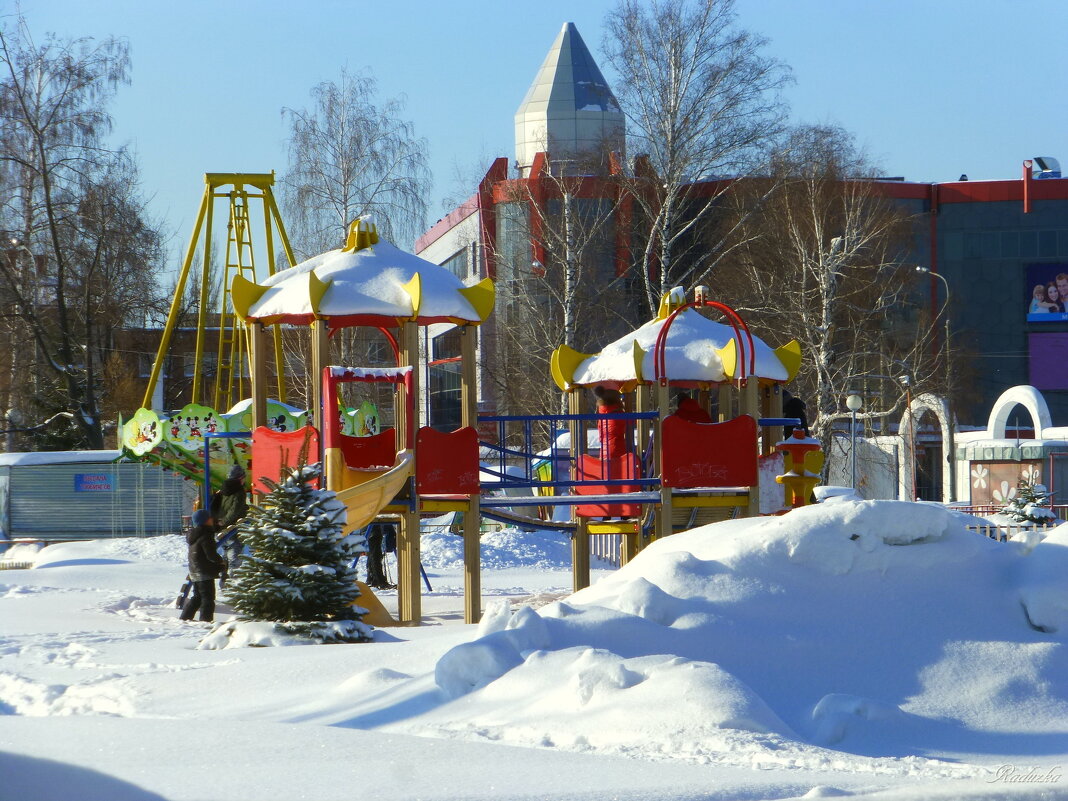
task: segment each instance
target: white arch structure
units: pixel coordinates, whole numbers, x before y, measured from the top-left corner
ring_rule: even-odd
[[[943,501],[948,501],[951,497],[951,489],[955,476],[953,465],[955,458],[950,412],[947,400],[935,395],[927,393],[919,395],[912,399],[909,408],[904,414],[899,425],[899,431],[902,442],[901,457],[899,461],[899,499],[916,499],[915,472],[915,462],[916,424],[925,411],[930,411],[937,419],[941,430],[943,459],[942,470],[942,487]]]
[[[1010,415],[1017,405],[1023,406],[1029,413],[1033,422],[1035,439],[1043,439],[1045,430],[1052,427],[1052,420],[1046,403],[1040,391],[1031,385],[1019,385],[1011,388],[1002,393],[992,407],[987,427],[987,436],[992,439],[1005,439],[1007,425]]]

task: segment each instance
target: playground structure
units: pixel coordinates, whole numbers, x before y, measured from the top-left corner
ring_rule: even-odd
[[[229,408],[240,399],[248,397],[248,369],[251,353],[245,327],[235,318],[229,296],[232,278],[255,282],[263,270],[256,267],[256,241],[265,251],[266,275],[274,275],[276,247],[280,247],[290,267],[296,263],[273,193],[274,173],[206,173],[205,187],[156,356],[147,384],[142,406],[150,410],[174,330],[181,324],[181,307],[198,252],[201,256],[198,313],[191,396],[192,403],[209,403],[215,409]],[[212,260],[213,231],[216,203],[220,198],[227,201],[227,234],[221,274],[216,273]],[[214,385],[211,399],[206,398],[205,366],[209,334],[214,330],[217,336],[214,363]],[[281,330],[276,326],[272,332],[276,366],[283,364]],[[283,370],[279,369],[274,396],[284,404],[286,400]],[[253,223],[254,201],[260,202],[262,230],[257,230]],[[209,321],[209,308],[217,307],[218,318]],[[213,283],[218,287],[219,295],[212,304]]]
[[[689,303],[681,287],[663,295],[656,319],[605,347],[599,354],[582,354],[563,344],[552,355],[552,374],[557,386],[567,394],[570,415],[568,421],[577,496],[585,501],[575,507],[573,549],[576,589],[588,583],[589,534],[615,533],[622,537],[621,561],[625,563],[650,539],[740,514],[774,513],[806,503],[823,460],[817,442],[805,438],[779,443],[781,429],[799,424],[796,418],[782,418],[782,385],[794,378],[802,357],[795,341],[774,350],[752,335],[744,321],[730,306],[709,300],[701,286]],[[637,435],[626,437],[635,449],[606,456],[603,444],[597,457],[583,451],[588,440],[581,430],[586,394],[583,389],[609,386],[632,398],[633,413],[606,415],[633,424]],[[672,393],[697,392],[689,402],[692,413],[672,409]],[[703,317],[701,310],[717,311],[727,319],[726,325]],[[790,491],[789,500],[774,490],[772,480]]]
[[[235,277],[254,282],[275,274],[276,255],[281,252],[290,267],[296,262],[273,193],[274,173],[205,173],[205,186],[157,353],[148,378],[141,409],[120,423],[121,448],[130,456],[158,464],[204,486],[204,495],[220,484],[235,463],[249,471],[252,425],[250,372],[251,348],[245,324],[235,316],[229,290]],[[195,347],[192,360],[190,402],[172,414],[163,411],[161,374],[176,331],[189,323],[182,318],[182,302],[192,279],[199,279]],[[271,332],[275,368],[264,418],[268,427],[279,432],[299,430],[307,423],[307,410],[287,404],[281,328],[275,325]],[[343,410],[343,432],[360,437],[378,432],[378,413],[372,401],[367,400]],[[221,266],[214,265],[215,223],[225,200],[226,233]],[[199,276],[195,270],[198,254],[201,260]],[[258,248],[265,256],[257,260]]]
[[[419,561],[420,514],[435,507],[465,512],[465,619],[478,620],[481,600],[478,565],[478,449],[474,384],[475,343],[473,330],[493,311],[494,291],[489,279],[467,288],[448,270],[380,242],[373,222],[358,220],[351,225],[344,248],[314,257],[259,284],[235,275],[230,289],[235,312],[245,323],[251,345],[253,475],[267,475],[283,463],[291,462],[305,441],[311,442],[308,461],[324,460],[326,484],[347,505],[349,525],[358,529],[382,514],[398,522],[398,613],[401,623],[420,622]],[[267,434],[266,327],[278,324],[307,327],[311,338],[309,374],[319,377],[310,407],[319,413],[320,425],[285,434]],[[419,326],[449,322],[460,327],[463,395],[461,429],[448,435],[418,424],[419,370]],[[395,388],[394,427],[367,437],[352,437],[340,431],[337,400],[338,385],[353,382],[383,382]],[[329,365],[329,338],[332,333],[352,325],[377,328],[390,343],[397,363],[393,368]]]
[[[348,508],[348,525],[356,530],[379,518],[398,523],[398,616],[401,624],[417,624],[421,617],[419,545],[420,517],[452,512],[463,516],[466,622],[481,618],[480,535],[482,515],[525,525],[563,528],[572,533],[574,588],[590,584],[590,534],[620,535],[624,562],[651,539],[737,514],[775,513],[806,502],[823,458],[813,440],[795,439],[779,444],[777,433],[799,421],[782,417],[781,387],[795,376],[802,355],[796,341],[774,350],[755,337],[733,309],[699,294],[689,303],[680,288],[664,295],[657,318],[596,354],[583,354],[561,345],[552,358],[552,377],[568,399],[568,415],[482,418],[501,427],[497,446],[479,442],[476,428],[475,330],[493,310],[494,290],[490,280],[468,287],[446,269],[382,243],[369,219],[352,222],[344,246],[281,271],[256,276],[252,258],[247,185],[259,189],[266,209],[265,235],[280,234],[288,260],[293,260],[270,190],[271,176],[211,174],[177,292],[181,295],[202,225],[211,228],[210,198],[227,197],[231,201],[225,286],[219,330],[231,319],[234,333],[220,332],[214,398],[231,404],[236,379],[248,376],[248,396],[221,413],[198,403],[206,382],[194,379],[194,402],[169,417],[148,408],[168,338],[178,319],[169,320],[142,408],[124,426],[124,448],[133,456],[160,462],[204,483],[204,496],[235,462],[245,467],[257,492],[267,491],[262,481],[303,460],[324,462],[324,482]],[[439,323],[457,325],[460,334],[462,419],[458,430],[444,433],[420,424],[419,327]],[[331,337],[349,326],[376,329],[390,345],[396,364],[386,367],[334,366],[329,358]],[[285,405],[279,342],[281,327],[308,332],[309,410]],[[342,386],[378,383],[392,389],[394,426],[378,430],[376,409],[342,406]],[[590,452],[585,426],[600,427],[615,419],[627,426],[627,453]],[[632,398],[632,412],[594,415],[584,408],[587,388],[612,387]],[[563,422],[570,435],[566,448],[533,448],[534,427],[554,429]],[[697,422],[671,410],[672,392],[690,392],[710,422]],[[539,506],[546,518],[569,508],[568,520],[545,521],[506,509]],[[361,586],[366,605],[382,612],[373,625],[391,622],[369,588]],[[480,465],[480,448],[496,448],[500,469]],[[198,362],[208,321],[201,303],[197,342]],[[518,423],[526,432],[517,445],[503,430]],[[526,497],[499,496],[499,490],[526,491]],[[480,482],[480,470],[498,478],[497,483]],[[707,319],[702,312],[724,315],[726,324]],[[236,187],[229,193],[216,192],[227,179]],[[273,350],[276,371],[268,372],[268,357]]]

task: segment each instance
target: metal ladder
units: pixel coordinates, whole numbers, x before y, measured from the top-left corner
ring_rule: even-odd
[[[254,247],[251,239],[248,200],[248,193],[241,187],[229,192],[230,206],[227,227],[226,255],[222,279],[223,283],[222,302],[219,314],[219,330],[217,368],[213,408],[217,410],[229,409],[236,400],[246,396],[241,391],[241,382],[248,380],[251,363],[250,344],[243,325],[236,319],[231,300],[231,286],[234,276],[239,275],[255,283],[256,276]]]

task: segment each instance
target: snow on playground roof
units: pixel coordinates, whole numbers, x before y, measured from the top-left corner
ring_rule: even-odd
[[[0,453],[0,466],[14,466],[81,463],[108,463],[116,461],[123,453],[118,450],[93,450],[91,451],[58,451],[42,452]]]
[[[340,249],[318,255],[269,277],[252,292],[259,291],[242,315],[247,319],[304,324],[315,318],[362,316],[381,317],[391,322],[397,319],[415,319],[422,323],[450,320],[478,324],[488,316],[488,309],[481,315],[477,301],[472,302],[470,289],[452,272],[380,240],[373,246],[350,252]]]
[[[717,383],[729,380],[719,353],[736,335],[731,326],[708,319],[695,309],[686,309],[677,315],[668,332],[665,354],[665,366],[669,380]],[[591,385],[608,382],[653,381],[655,376],[654,351],[658,335],[665,320],[656,319],[610,344],[599,353],[582,361],[575,370],[571,383],[578,385]],[[771,347],[754,335],[755,361],[755,376],[778,381],[789,381],[789,372]],[[640,376],[636,373],[635,344],[644,352],[641,358]],[[749,356],[745,354],[745,369],[748,374]]]

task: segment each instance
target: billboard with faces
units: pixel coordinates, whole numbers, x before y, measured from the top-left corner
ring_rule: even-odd
[[[1068,322],[1068,264],[1027,264],[1026,271],[1027,280],[1026,315],[1027,322]]]

